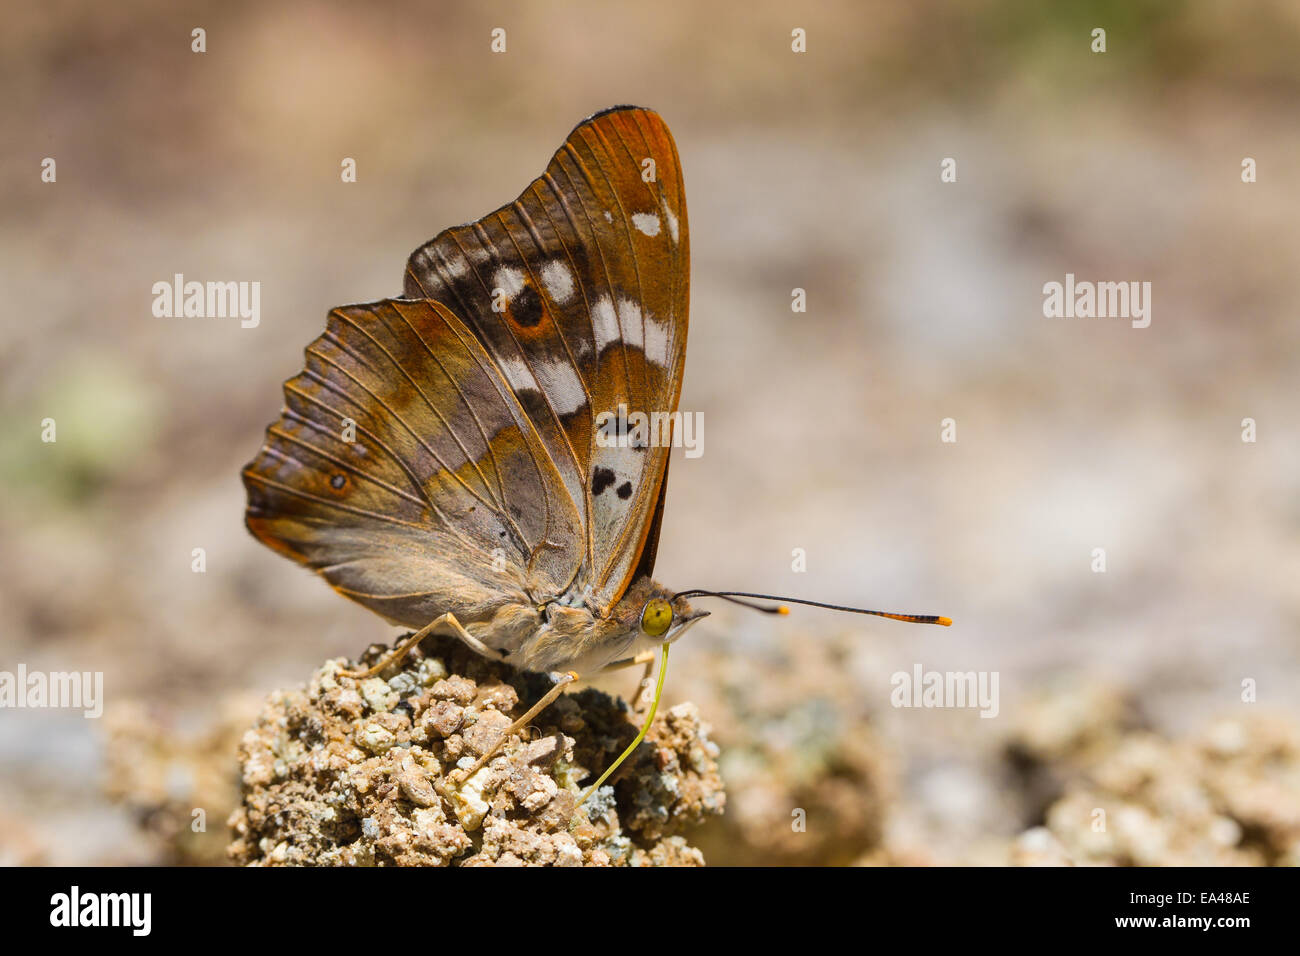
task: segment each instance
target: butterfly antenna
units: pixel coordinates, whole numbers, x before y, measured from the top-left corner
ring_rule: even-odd
[[[721,592],[702,589],[693,589],[675,594],[672,598],[716,597],[769,614],[788,614],[790,609],[784,605],[789,603],[879,617],[911,623],[951,626],[952,622],[950,618],[943,616],[895,613],[779,596],[745,592]],[[753,599],[784,602],[777,605],[761,605],[745,599]]]

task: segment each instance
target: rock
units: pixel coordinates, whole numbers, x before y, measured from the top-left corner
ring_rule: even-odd
[[[565,694],[536,718],[522,738],[514,734],[480,770],[456,788],[447,775],[471,767],[520,713],[549,689],[547,678],[523,673],[477,656],[452,639],[430,638],[416,651],[381,675],[357,681],[343,675],[341,661],[326,662],[303,689],[275,692],[239,745],[243,801],[231,816],[230,858],[242,865],[702,865],[703,856],[681,833],[722,810],[726,800],[716,766],[718,750],[694,705],[683,704],[660,713],[643,744],[581,810],[576,805],[583,786],[605,769],[634,738],[638,730],[624,705],[593,689]],[[367,665],[376,662],[386,649],[374,646],[365,656]]]
[[[1173,740],[1150,730],[1126,728],[1113,707],[1108,720],[1089,717],[1093,731],[1071,737],[1060,733],[1054,746],[1033,748],[1018,740],[1021,757],[1048,762],[1062,790],[1045,811],[1045,826],[1025,832],[1016,843],[1010,861],[1090,865],[1189,866],[1296,865],[1300,856],[1300,729],[1282,715],[1259,713],[1217,719],[1197,736]],[[1024,724],[1040,724],[1035,713]]]

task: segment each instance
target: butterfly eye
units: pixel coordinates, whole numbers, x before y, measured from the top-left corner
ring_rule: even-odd
[[[673,611],[668,601],[660,598],[656,598],[648,601],[642,613],[641,624],[642,630],[648,635],[654,637],[662,636],[667,632],[673,621]]]

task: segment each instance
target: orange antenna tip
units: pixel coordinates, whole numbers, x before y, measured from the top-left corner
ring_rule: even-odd
[[[790,608],[784,605],[780,605],[777,610],[777,613],[783,615],[788,615],[790,612]]]
[[[952,626],[952,621],[949,617],[940,616],[936,623],[942,626]]]

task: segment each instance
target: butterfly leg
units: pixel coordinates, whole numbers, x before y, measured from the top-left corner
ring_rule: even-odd
[[[445,613],[403,641],[399,646],[383,656],[379,662],[367,669],[355,671],[341,671],[339,676],[362,679],[374,676],[390,666],[404,660],[409,651],[426,637],[436,631],[457,636],[472,649],[484,656],[497,659],[489,648],[466,631],[452,613]]]
[[[655,656],[653,651],[644,651],[632,657],[617,660],[604,666],[601,671],[611,671],[623,669],[629,667],[654,661]]]
[[[651,677],[654,670],[655,654],[651,649],[638,654],[633,657],[620,660],[605,666],[601,671],[610,671],[622,669],[640,664],[644,665],[643,675],[639,682],[634,705],[634,713],[639,715],[644,712],[649,703],[648,691],[651,685]]]
[[[519,718],[503,731],[493,745],[467,770],[458,770],[448,775],[448,782],[452,788],[457,788],[486,764],[512,735],[521,731],[542,711],[552,703],[568,685],[577,680],[579,675],[574,671],[562,673],[554,672],[548,675],[554,683],[551,689]]]

